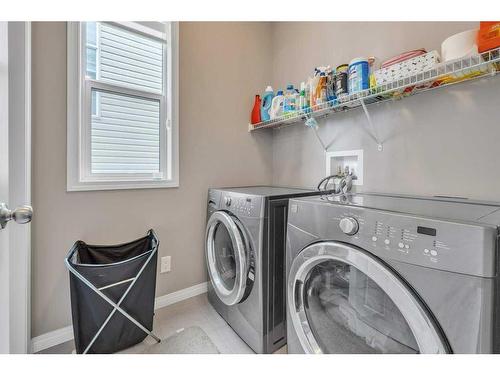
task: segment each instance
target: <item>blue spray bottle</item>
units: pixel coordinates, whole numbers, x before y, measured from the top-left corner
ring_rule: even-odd
[[[274,95],[273,90],[271,86],[267,86],[267,87],[264,93],[261,104],[261,121],[265,121],[270,120],[270,111]]]

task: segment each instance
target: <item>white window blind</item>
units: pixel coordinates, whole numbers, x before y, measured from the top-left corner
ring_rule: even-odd
[[[160,128],[160,101],[127,96],[106,92],[96,91],[100,114],[92,116],[91,131],[91,163],[92,173],[160,173]]]
[[[138,24],[128,23],[122,25],[97,22],[88,22],[78,24],[83,62],[79,79],[81,90],[79,106],[80,123],[79,166],[77,185],[85,182],[100,186],[120,188],[140,186],[153,185],[146,182],[166,182],[168,186],[176,186],[178,173],[177,148],[177,128],[172,120],[175,116],[176,102],[174,87],[175,78],[174,59],[177,48],[173,48],[172,30],[167,28],[165,33],[152,32]]]
[[[160,174],[160,113],[161,97],[157,100],[130,96],[92,89],[91,152],[91,173],[98,174],[142,173],[153,174]],[[163,78],[164,42],[143,36],[118,27],[101,23],[86,23],[87,42],[86,51],[91,51],[95,45],[96,53],[87,54],[87,76],[100,81],[159,94],[163,94]]]
[[[145,90],[161,94],[163,89],[163,51],[164,43],[119,28],[104,24],[98,24],[99,30],[99,52],[98,75],[99,79],[123,85],[141,90]]]

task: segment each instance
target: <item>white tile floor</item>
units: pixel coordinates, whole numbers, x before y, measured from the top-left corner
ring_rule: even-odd
[[[176,333],[179,329],[197,326],[203,329],[222,354],[252,354],[254,353],[245,343],[218,314],[208,302],[206,294],[203,294],[158,310],[155,312],[154,333],[161,338],[166,338]],[[74,348],[73,341],[53,347],[41,352],[43,354],[58,354],[71,353]],[[155,344],[154,340],[149,337],[141,343],[122,352],[128,354],[140,353],[144,350],[145,346]],[[282,348],[276,353],[286,353],[286,349]]]

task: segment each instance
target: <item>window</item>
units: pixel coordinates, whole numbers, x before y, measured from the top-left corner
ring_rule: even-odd
[[[69,22],[68,27],[68,170],[67,191],[170,187],[178,186],[178,119],[177,68],[178,35],[176,23],[145,23]]]

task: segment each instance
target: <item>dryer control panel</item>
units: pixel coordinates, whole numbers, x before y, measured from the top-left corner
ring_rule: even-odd
[[[210,189],[208,196],[208,204],[217,209],[229,211],[238,216],[253,217],[257,218],[261,217],[263,213],[261,212],[263,204],[263,199],[257,196],[253,196],[246,194],[242,194],[215,189]]]

